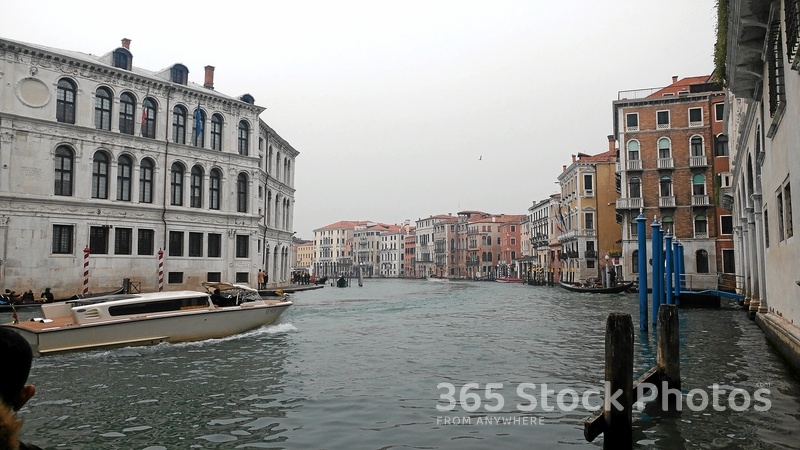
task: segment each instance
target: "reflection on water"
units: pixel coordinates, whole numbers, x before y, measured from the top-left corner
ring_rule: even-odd
[[[601,439],[589,444],[583,440],[583,422],[590,414],[582,405],[571,411],[545,410],[540,403],[532,412],[522,412],[517,405],[526,403],[516,390],[521,383],[547,384],[549,390],[572,389],[580,393],[602,387],[605,319],[612,310],[631,313],[638,330],[638,301],[634,295],[600,296],[571,293],[555,288],[484,282],[433,283],[415,280],[365,280],[364,288],[323,288],[294,295],[295,305],[284,313],[278,324],[226,339],[49,356],[35,360],[32,377],[38,392],[22,412],[27,440],[47,447],[123,449],[140,448],[508,448],[599,447]],[[714,383],[753,390],[769,386],[772,406],[768,412],[714,411],[663,413],[650,406],[634,415],[637,444],[666,448],[762,448],[799,445],[792,435],[799,427],[800,383],[791,377],[766,344],[761,331],[736,308],[716,310],[680,310],[682,380],[684,392],[694,388],[709,390]],[[479,383],[482,401],[486,383],[502,383],[503,408],[492,413],[482,407],[471,413],[459,404],[450,411],[438,411],[445,381],[459,389],[467,383]],[[637,376],[654,364],[655,340],[651,334],[638,334],[634,369]],[[478,425],[477,421],[505,417],[526,423]],[[452,425],[456,420],[470,420],[470,425]],[[590,398],[592,406],[601,404],[598,395]]]

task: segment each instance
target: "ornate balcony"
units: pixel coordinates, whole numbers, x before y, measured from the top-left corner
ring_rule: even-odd
[[[597,252],[593,250],[586,250],[584,254],[586,259],[596,259],[597,257]]]
[[[689,163],[690,167],[704,167],[708,166],[707,158],[704,154],[700,156],[690,156],[690,160]]]
[[[710,205],[709,196],[707,195],[692,195],[692,206],[708,206]]]
[[[642,162],[641,158],[636,160],[630,160],[626,161],[627,166],[627,170],[634,171],[641,171],[642,169]]]
[[[659,197],[659,207],[662,208],[673,208],[676,206],[675,197],[673,196],[667,196],[663,197]]]
[[[672,157],[667,157],[669,158],[658,158],[657,163],[657,168],[660,169],[673,169],[674,167],[674,161]]]
[[[644,206],[642,198],[617,198],[616,201],[616,209],[639,209]]]

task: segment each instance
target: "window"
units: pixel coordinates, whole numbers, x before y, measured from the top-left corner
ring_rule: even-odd
[[[184,170],[182,165],[176,162],[172,164],[171,177],[170,204],[176,206],[183,206],[183,184]]]
[[[54,194],[54,195],[67,196],[72,196],[73,153],[71,149],[65,146],[59,146],[55,152]]]
[[[113,52],[114,63],[114,67],[121,68],[127,70],[131,70],[131,55],[129,51],[123,48],[119,48]]]
[[[219,169],[212,169],[210,175],[209,198],[209,209],[216,210],[220,210],[220,201],[221,179],[222,175]]]
[[[111,92],[106,87],[99,87],[95,94],[95,125],[97,129],[107,130],[111,130],[112,97]]]
[[[693,136],[690,141],[691,156],[704,156],[703,140],[700,136]]]
[[[728,143],[728,138],[725,134],[721,134],[717,136],[716,135],[714,140],[715,156],[729,156]]]
[[[181,64],[177,64],[171,67],[171,78],[173,82],[179,84],[186,85],[188,81],[188,69]]]
[[[658,158],[671,158],[671,141],[667,138],[662,138],[658,140]]]
[[[212,114],[211,127],[210,133],[211,141],[211,148],[214,150],[222,151],[222,132],[223,122],[222,117],[218,114]]]
[[[636,177],[632,177],[629,182],[629,198],[641,198],[641,182],[640,178]]]
[[[96,152],[93,159],[92,184],[92,190],[91,194],[92,198],[105,199],[109,198],[108,197],[109,157],[103,152]]]
[[[672,197],[672,180],[670,176],[665,175],[661,177],[660,182],[660,190],[659,195],[662,197]]]
[[[723,120],[724,116],[724,103],[717,103],[714,105],[715,117],[715,121],[720,122]]]
[[[236,272],[235,277],[235,282],[238,283],[245,283],[245,284],[249,282],[249,273],[247,272]]]
[[[733,249],[722,249],[722,257],[723,273],[736,273],[735,266],[735,254]]]
[[[670,129],[670,116],[669,111],[657,111],[657,124],[656,129]]]
[[[692,127],[701,126],[703,125],[702,108],[689,108],[689,126]]]
[[[151,98],[146,98],[143,100],[142,111],[142,137],[155,138],[156,132],[156,110],[155,103]]]
[[[585,213],[585,229],[588,230],[594,230],[594,214],[590,212],[586,212],[588,213]]]
[[[249,235],[236,235],[236,258],[249,258]]]
[[[210,282],[220,282],[221,280],[221,272],[208,272],[207,275],[207,281]]]
[[[675,232],[674,225],[674,219],[672,216],[666,215],[661,219],[662,227],[665,231],[666,232],[673,233]]]
[[[185,144],[186,130],[186,120],[187,114],[186,110],[183,106],[177,105],[173,110],[173,142],[180,144]]]
[[[114,253],[118,255],[132,255],[132,229],[128,228],[115,228],[115,238]]]
[[[248,194],[248,182],[247,175],[243,173],[240,173],[237,179],[237,212],[247,212]]]
[[[222,235],[215,233],[208,233],[208,257],[213,258],[217,258],[221,257],[221,247]]]
[[[633,217],[630,222],[631,238],[638,238],[638,222],[636,217]]]
[[[701,249],[696,251],[696,269],[697,273],[709,273],[709,262],[708,253],[705,249]]]
[[[777,201],[776,203],[778,211],[778,237],[779,241],[783,241],[785,239],[784,224],[785,219],[784,214],[783,195],[781,191],[777,195]]]
[[[144,158],[140,164],[139,197],[139,201],[142,203],[153,203],[153,188],[154,164],[152,160],[148,158]]]
[[[705,176],[699,173],[692,176],[692,195],[706,195]]]
[[[168,272],[167,276],[167,280],[168,284],[179,284],[183,283],[183,272]]]
[[[120,133],[131,135],[134,135],[134,130],[135,100],[131,93],[121,93],[120,99],[119,122],[119,127]]]
[[[733,234],[733,220],[731,215],[724,215],[720,217],[720,233],[728,235]]]
[[[89,245],[90,253],[95,255],[102,254],[108,254],[108,240],[110,227],[104,226],[92,226],[90,228]]]
[[[199,107],[195,110],[194,117],[192,133],[192,141],[194,146],[202,148],[204,147],[204,133],[203,133],[205,121],[205,114]]]
[[[150,229],[138,229],[138,244],[137,255],[154,255],[154,242],[155,234],[154,230]]]
[[[707,237],[708,230],[707,225],[707,217],[703,214],[699,214],[694,216],[694,229],[695,237],[702,238]]]
[[[586,196],[591,196],[593,191],[593,176],[590,174],[584,174],[583,178],[584,186],[584,191]]]
[[[126,155],[122,155],[119,157],[117,179],[117,200],[122,201],[131,201],[131,193],[132,167],[133,163],[130,157]]]
[[[633,140],[628,142],[627,149],[628,147],[628,160],[639,160],[640,158],[639,150],[640,146],[638,141]]]
[[[75,123],[76,95],[76,85],[70,79],[62,79],[58,81],[57,90],[56,113],[56,118],[58,122],[73,124]]]
[[[52,250],[52,254],[73,254],[73,225],[53,225]]]
[[[787,182],[783,189],[783,211],[785,218],[785,223],[786,239],[791,238],[793,235],[792,206],[792,200],[791,195],[790,184]]]
[[[764,221],[765,243],[765,247],[769,249],[770,243],[769,220],[769,217],[767,209],[764,209]]]
[[[183,256],[184,250],[183,251],[184,241],[184,233],[179,231],[169,231],[169,244],[168,255],[178,257]]]
[[[190,193],[190,206],[194,208],[202,208],[203,181],[204,174],[201,166],[195,165],[191,170]]]
[[[632,253],[631,267],[632,273],[639,273],[639,257],[638,259],[639,254],[638,250],[634,250]]]
[[[240,121],[238,129],[238,152],[240,155],[247,156],[249,155],[249,127],[248,123],[244,121]]]
[[[638,113],[627,113],[626,116],[626,131],[639,131],[639,126]]]
[[[199,232],[189,232],[189,257],[203,257],[203,233]]]

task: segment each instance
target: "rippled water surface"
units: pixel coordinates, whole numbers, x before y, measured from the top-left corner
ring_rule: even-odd
[[[534,411],[524,413],[516,405],[528,403],[515,391],[521,383],[547,384],[553,391],[569,388],[579,393],[602,389],[605,321],[610,312],[629,312],[638,331],[638,297],[634,295],[597,296],[568,293],[558,288],[483,282],[434,283],[416,280],[365,280],[364,286],[341,289],[330,287],[292,295],[295,302],[277,324],[227,339],[58,355],[35,359],[31,379],[38,393],[20,413],[25,420],[25,439],[47,448],[74,449],[290,448],[365,449],[399,448],[460,449],[600,447],[602,436],[590,444],[583,439],[583,421],[592,414],[581,405],[571,411],[545,411],[540,403]],[[789,373],[765,341],[763,334],[741,310],[728,306],[718,310],[680,310],[682,388],[710,390],[713,383],[745,389],[769,388],[771,407],[768,411],[689,411],[665,414],[649,408],[634,414],[636,445],[660,448],[799,448],[800,440],[800,383]],[[448,412],[436,409],[447,405],[438,383],[452,383],[458,391],[467,383],[477,383],[481,407],[473,413],[458,405]],[[636,377],[654,364],[655,339],[637,331]],[[484,392],[486,383],[503,383],[502,389],[493,389],[505,400],[500,412],[487,412],[482,406],[495,404]],[[590,396],[590,406],[600,404],[600,396]]]

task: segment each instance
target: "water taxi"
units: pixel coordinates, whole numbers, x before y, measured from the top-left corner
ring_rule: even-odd
[[[70,351],[142,345],[152,345],[164,342],[194,341],[229,336],[275,322],[286,309],[293,304],[284,297],[268,300],[262,299],[254,289],[244,286],[221,283],[209,283],[206,287],[211,292],[185,291],[175,291],[137,294],[119,294],[41,305],[43,317],[20,322],[0,325],[11,328],[21,334],[29,343],[37,356]]]

